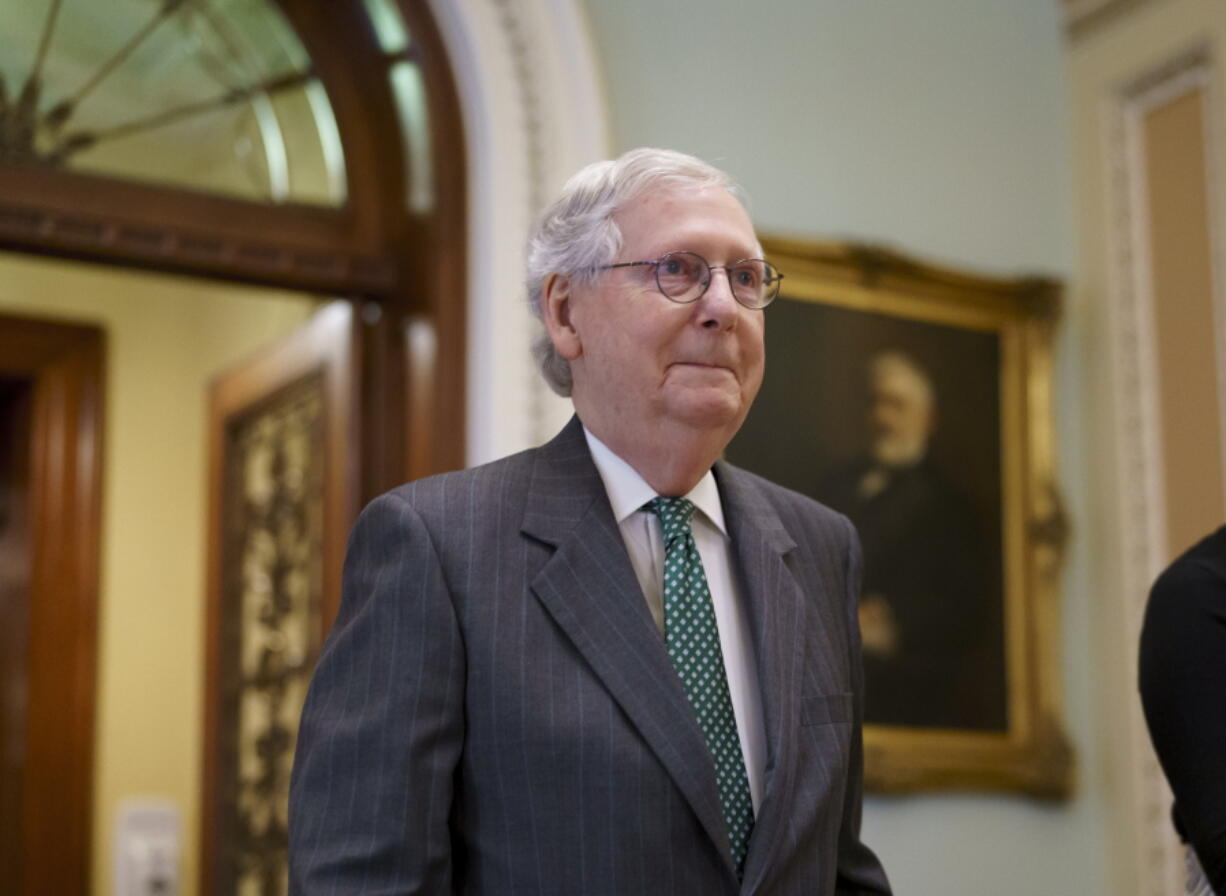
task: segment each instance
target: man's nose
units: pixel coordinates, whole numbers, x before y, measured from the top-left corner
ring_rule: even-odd
[[[723,268],[712,268],[710,272],[711,280],[699,304],[700,308],[702,326],[709,328],[731,329],[739,318],[740,306],[732,293],[729,272]]]

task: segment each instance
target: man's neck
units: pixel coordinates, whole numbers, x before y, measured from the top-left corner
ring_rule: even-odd
[[[659,494],[667,496],[681,496],[687,494],[710,469],[722,453],[725,442],[722,435],[681,426],[658,426],[647,437],[624,431],[602,431],[598,426],[587,426],[592,434],[629,465]]]

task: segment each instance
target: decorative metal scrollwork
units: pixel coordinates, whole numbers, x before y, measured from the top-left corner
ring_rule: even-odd
[[[276,896],[287,891],[287,812],[289,777],[297,728],[319,632],[323,482],[323,401],[321,381],[313,377],[280,394],[273,402],[231,426],[227,454],[225,544],[226,617],[221,648],[223,713],[220,722],[222,808],[218,892],[258,896]]]
[[[53,0],[47,10],[36,56],[19,89],[11,93],[0,76],[0,160],[40,162],[62,166],[70,157],[103,142],[138,133],[258,97],[301,87],[315,79],[312,70],[293,71],[233,84],[233,60],[214,60],[213,65],[219,84],[227,85],[214,96],[100,128],[70,129],[70,123],[87,97],[149,39],[163,24],[178,16],[188,28],[199,22],[201,28],[208,29],[224,47],[236,43],[228,38],[225,18],[217,14],[207,0],[161,0],[153,5],[145,22],[70,93],[54,99],[49,108],[42,102],[46,87],[42,71],[53,40],[62,0]]]

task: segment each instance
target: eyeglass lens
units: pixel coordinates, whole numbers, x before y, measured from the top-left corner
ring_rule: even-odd
[[[659,288],[669,298],[682,302],[696,301],[706,290],[712,271],[706,260],[695,253],[682,251],[669,253],[661,258],[656,267],[656,275]],[[758,308],[769,303],[778,287],[778,279],[772,266],[762,260],[750,259],[741,261],[727,267],[729,285],[736,300],[747,307]]]

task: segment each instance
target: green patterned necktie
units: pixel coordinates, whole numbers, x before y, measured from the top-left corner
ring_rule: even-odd
[[[665,642],[671,660],[683,684],[714,763],[720,797],[732,855],[740,876],[754,820],[751,796],[724,665],[713,603],[691,528],[694,505],[685,498],[657,497],[644,506],[660,518],[665,548],[663,587]]]

